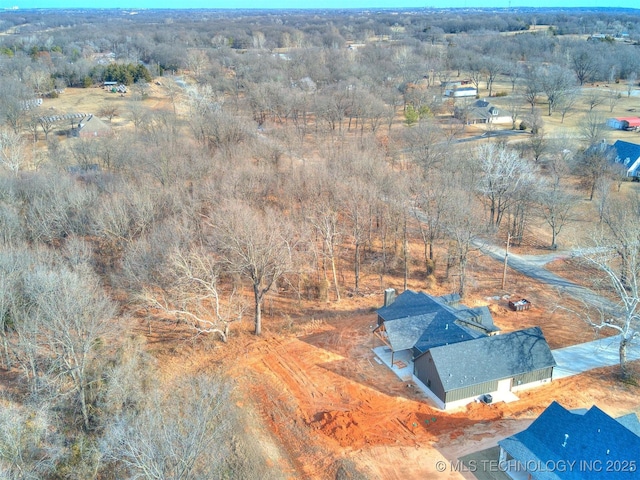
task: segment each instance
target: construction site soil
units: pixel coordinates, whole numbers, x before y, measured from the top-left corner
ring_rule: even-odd
[[[372,333],[376,320],[375,310],[382,301],[382,291],[366,296],[353,296],[338,303],[305,303],[305,315],[296,304],[274,298],[272,311],[279,314],[265,317],[265,333],[260,337],[253,336],[249,320],[237,325],[227,345],[208,338],[193,341],[193,333],[176,326],[161,325],[149,335],[149,343],[169,374],[212,369],[225,371],[237,385],[238,405],[252,412],[254,423],[246,428],[260,437],[273,468],[281,472],[281,478],[332,479],[349,464],[355,468],[352,478],[390,479],[475,478],[470,472],[453,471],[451,462],[466,454],[494,446],[498,440],[523,429],[554,400],[569,408],[585,408],[595,404],[613,416],[638,411],[639,387],[619,381],[617,367],[599,369],[519,393],[517,402],[489,404],[475,403],[447,413],[435,408],[412,382],[403,382],[385,366],[378,363],[371,349],[382,344]],[[469,305],[488,305],[498,326],[506,332],[536,325],[541,327],[552,349],[592,340],[595,333],[579,320],[556,308],[559,301],[558,293],[513,271],[509,272],[508,292],[500,289],[501,263],[479,255],[474,262],[476,279],[467,301]],[[533,305],[530,310],[518,312],[509,311],[507,298],[521,297],[529,299]],[[448,466],[443,473],[438,470],[440,460]],[[146,329],[146,323],[141,320],[140,327]]]

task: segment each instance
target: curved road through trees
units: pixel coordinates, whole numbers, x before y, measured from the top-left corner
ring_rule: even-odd
[[[545,269],[544,265],[554,260],[575,256],[579,253],[557,252],[545,255],[518,255],[509,253],[508,266],[525,275],[555,288],[562,294],[569,295],[580,300],[590,306],[604,312],[608,315],[616,315],[621,309],[613,302],[600,296],[591,290],[568,280]],[[553,380],[578,374],[592,369],[601,367],[619,365],[620,359],[619,355],[620,335],[603,338],[551,351],[557,364],[553,373]],[[475,246],[483,253],[499,261],[504,262],[505,249],[498,247],[479,243]],[[627,349],[627,361],[640,360],[640,345],[630,345]]]
[[[555,288],[561,293],[568,295],[608,314],[615,315],[619,312],[619,307],[613,302],[601,296],[589,289],[566,279],[547,270],[544,265],[554,260],[576,256],[578,254],[571,252],[556,252],[545,255],[518,255],[510,252],[508,256],[508,266],[522,274]],[[499,261],[504,262],[505,249],[500,247],[477,242],[475,246],[483,253]]]

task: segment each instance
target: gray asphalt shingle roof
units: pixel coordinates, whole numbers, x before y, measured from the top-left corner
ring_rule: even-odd
[[[505,379],[520,374],[554,366],[556,365],[550,349],[539,326],[505,334],[479,338],[468,341],[435,347],[429,350],[441,379],[445,392],[493,380]]]
[[[404,350],[413,348],[427,328],[432,322],[436,314],[433,313],[423,315],[413,316],[392,321],[386,322],[385,326],[387,337],[394,351]]]
[[[630,419],[614,419],[595,406],[583,414],[571,412],[554,401],[526,430],[498,442],[500,446],[523,465],[535,466],[545,462],[558,465],[562,462],[576,462],[574,468],[568,468],[564,471],[540,469],[534,473],[536,479],[542,480],[613,479],[627,479],[636,478],[638,465],[640,464],[640,437],[625,426],[623,422],[635,423]],[[635,462],[635,472],[621,472],[623,464],[629,466],[630,462]],[[585,468],[585,464],[601,467],[592,470]],[[607,470],[607,466],[614,467]]]
[[[423,293],[407,290],[397,297],[391,305],[380,308],[377,312],[379,316],[384,322],[387,338],[393,351],[397,351],[414,348],[421,354],[432,347],[470,340],[478,337],[482,333],[465,328],[456,322],[473,323],[473,318],[478,318],[489,324],[488,331],[498,330],[494,325],[489,311],[481,309],[456,308],[448,305],[456,302],[459,298],[455,296],[448,296],[441,298],[433,297]]]

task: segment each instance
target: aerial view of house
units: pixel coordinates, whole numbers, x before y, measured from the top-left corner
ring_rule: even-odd
[[[407,290],[396,298],[387,290],[385,298],[385,306],[378,310],[378,325],[374,332],[381,340],[391,348],[392,353],[410,350],[414,359],[433,347],[454,343],[497,333],[500,329],[494,325],[492,317],[487,307],[469,308],[459,304],[460,297],[456,295],[449,295],[441,297],[435,297],[422,292]]]
[[[397,353],[404,352],[403,359],[411,362],[415,379],[426,386],[427,394],[439,408],[447,410],[459,407],[482,398],[513,399],[513,392],[551,381],[555,361],[540,328],[536,327],[500,335],[487,307],[469,308],[459,304],[459,296],[434,297],[424,293],[407,290],[395,299],[388,292],[385,298],[387,305],[378,310],[378,325],[373,331],[391,350],[392,360]]]
[[[511,392],[533,387],[551,381],[553,369],[556,364],[549,347],[540,328],[535,327],[505,334],[478,338],[467,341],[433,347],[414,359],[414,375],[433,392],[432,398],[441,409],[450,409],[465,405],[479,398],[512,399]]]
[[[454,117],[462,121],[466,124],[485,124],[490,123],[494,124],[503,123],[512,123],[512,118],[510,115],[503,113],[495,106],[486,100],[479,99],[468,105],[463,106],[459,105],[454,108]]]

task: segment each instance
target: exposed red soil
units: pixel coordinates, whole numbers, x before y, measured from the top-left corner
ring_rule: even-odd
[[[614,415],[637,410],[638,388],[618,382],[615,367],[593,371],[518,394],[520,400],[509,404],[472,404],[463,409],[447,413],[432,408],[421,393],[408,382],[402,382],[386,367],[376,363],[371,348],[380,343],[371,333],[376,313],[356,313],[331,317],[321,321],[298,320],[291,326],[278,319],[266,319],[264,337],[257,338],[250,334],[248,321],[238,330],[228,345],[192,343],[186,337],[169,341],[174,347],[160,355],[162,363],[175,374],[186,369],[222,368],[234,379],[243,398],[241,405],[253,404],[276,442],[283,447],[280,457],[273,460],[293,478],[326,479],[331,477],[337,458],[351,458],[362,472],[373,478],[460,478],[456,472],[441,474],[433,470],[437,458],[453,459],[467,451],[470,445],[484,446],[488,440],[514,433],[536,417],[551,401],[556,400],[568,408],[588,407],[595,404]],[[512,326],[536,321],[499,307],[497,322],[504,325],[511,316],[520,319]],[[414,462],[411,469],[403,462],[393,462],[394,455]],[[370,303],[371,299],[351,299],[348,304]],[[532,311],[538,321],[544,317],[543,308]]]

